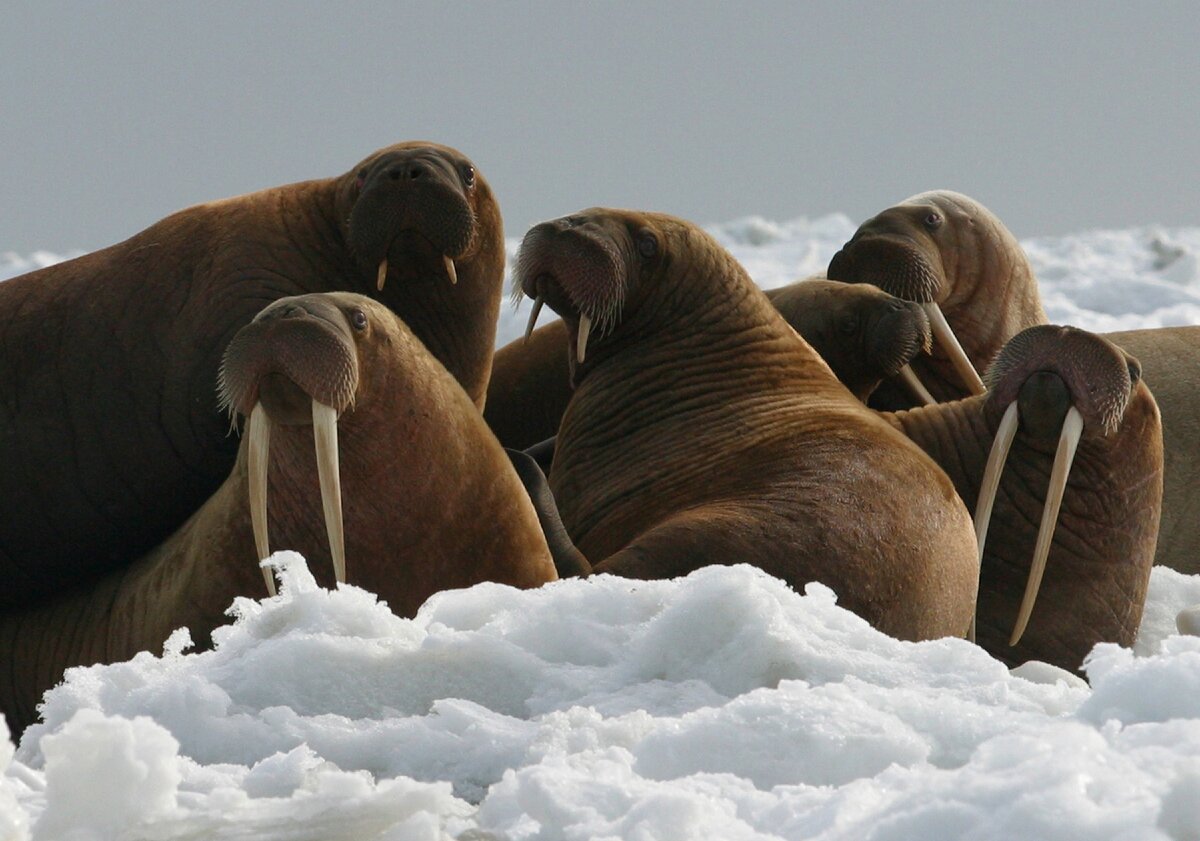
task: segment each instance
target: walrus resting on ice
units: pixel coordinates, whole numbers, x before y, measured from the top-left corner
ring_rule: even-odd
[[[791,326],[819,353],[842,383],[864,402],[881,380],[896,374],[915,356],[930,345],[930,327],[921,306],[897,298],[867,284],[847,284],[819,278],[809,278],[765,293]],[[502,443],[509,447],[526,448],[555,435],[571,394],[566,327],[558,319],[501,348],[495,355],[484,415]]]
[[[270,547],[295,549],[307,557],[317,578],[330,586],[336,576],[379,594],[398,615],[411,616],[432,593],[488,580],[529,588],[557,577],[533,506],[508,458],[463,389],[397,316],[379,303],[358,295],[336,293],[288,298],[271,305],[232,339],[222,366],[222,400],[249,420],[231,475],[181,529],[155,550],[87,587],[77,587],[37,607],[0,614],[0,660],[12,666],[0,671],[0,704],[16,733],[32,720],[38,699],[70,665],[126,659],[142,649],[157,649],[175,627],[187,626],[202,646],[236,595],[263,596],[265,588],[257,561]]]
[[[5,581],[0,608],[21,606],[62,589],[64,582],[86,581],[161,543],[214,492],[232,468],[237,444],[216,404],[215,385],[221,353],[233,335],[269,302],[289,295],[336,290],[365,292],[395,310],[480,406],[484,398],[503,283],[503,234],[499,210],[487,183],[463,154],[443,146],[416,141],[394,145],[374,153],[339,177],[288,185],[184,209],[117,245],[0,284],[0,492],[0,571]]]
[[[734,259],[702,230],[680,219],[658,214],[593,209],[531,228],[517,258],[516,277],[524,293],[551,306],[566,322],[575,390],[562,422],[550,482],[567,530],[595,570],[638,578],[671,577],[710,563],[749,562],[799,587],[814,579],[832,586],[843,604],[889,634],[913,640],[966,633],[973,612],[978,569],[971,520],[946,474],[903,435],[853,397],[806,342],[788,325]]]
[[[1047,322],[1033,271],[1016,238],[994,214],[972,198],[948,191],[933,191],[914,196],[864,222],[829,264],[829,275],[841,280],[874,284],[898,296],[939,308],[948,329],[935,337],[943,350],[911,363],[920,378],[940,400],[956,399],[973,392],[971,367],[983,372],[1006,342],[1026,327]],[[1200,375],[1200,326],[1123,331],[1105,336],[1137,358],[1162,414],[1164,458],[1164,493],[1156,562],[1190,574],[1200,572],[1200,426],[1195,409],[1195,384]],[[884,386],[871,403],[890,408],[913,405],[905,393]],[[960,346],[966,357],[946,356]]]

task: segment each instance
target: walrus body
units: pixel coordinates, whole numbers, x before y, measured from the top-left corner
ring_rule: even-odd
[[[909,440],[854,398],[770,304],[732,257],[697,227],[665,215],[595,209],[532,228],[522,246],[516,269],[525,294],[542,298],[564,318],[572,350],[569,361],[577,387],[562,422],[550,481],[567,529],[596,571],[638,578],[668,578],[710,563],[750,562],[798,587],[814,579],[830,584],[845,605],[891,635],[915,639],[965,634],[973,610],[977,575],[975,543],[968,515],[946,475]]]
[[[1034,658],[1076,671],[1097,641],[1132,645],[1138,629],[1156,547],[1163,496],[1163,429],[1155,401],[1135,361],[1103,337],[1077,330],[1044,325],[1024,330],[1004,347],[988,374],[989,394],[882,416],[896,424],[947,472],[965,503],[976,512],[986,465],[1005,412],[1012,406],[1020,420],[999,484],[982,554],[978,602],[977,643],[1011,666]],[[1083,430],[1067,473],[1057,519],[1047,521],[1044,509],[1067,413],[1078,411]],[[1027,627],[1020,620],[1041,531],[1049,541],[1043,573],[1037,573],[1036,605],[1030,600]]]
[[[810,278],[765,292],[770,302],[831,367],[833,372],[863,403],[881,380],[892,375],[930,343],[928,322],[921,308],[865,284],[847,284],[819,278]],[[484,416],[503,445],[524,449],[555,435],[571,395],[567,329],[558,319],[501,348],[495,356]]]
[[[1031,265],[1016,239],[996,216],[973,199],[946,190],[916,195],[864,222],[830,263],[829,275],[850,282],[871,283],[908,300],[936,303],[973,366],[984,371],[1006,342],[1026,327],[1047,322]],[[1193,410],[1195,381],[1200,375],[1200,326],[1112,332],[1104,337],[1133,354],[1142,363],[1142,375],[1161,409],[1164,458],[1164,488],[1156,562],[1190,574],[1200,572],[1200,427]],[[935,348],[934,355],[913,360],[913,368],[939,400],[953,400],[967,395],[969,390],[943,351]],[[881,408],[899,408],[913,405],[906,393],[885,384],[871,400]]]
[[[537,517],[508,459],[462,388],[404,324],[381,304],[360,296],[341,293],[288,298],[273,305],[239,333],[226,356],[223,377],[225,402],[258,423],[269,417],[269,474],[265,507],[271,545],[302,552],[320,582],[333,585],[331,562],[343,545],[348,580],[378,594],[400,615],[411,616],[433,592],[491,580],[528,588],[556,577]],[[174,535],[147,555],[85,588],[81,586],[38,607],[0,615],[0,660],[12,665],[0,674],[0,704],[16,733],[33,719],[36,702],[69,665],[124,660],[141,650],[158,648],[175,627],[187,626],[202,646],[236,595],[265,596],[248,496],[257,463],[245,435],[231,473],[214,494]],[[314,401],[337,413],[340,488],[351,502],[337,540],[323,511],[330,499],[314,455]],[[266,415],[252,414],[260,404]]]
[[[504,238],[498,209],[487,184],[464,156],[451,149],[426,143],[404,143],[378,151],[338,178],[299,183],[197,206],[168,217],[122,243],[0,284],[0,333],[5,337],[0,373],[0,569],[6,581],[0,608],[20,606],[115,567],[159,544],[212,494],[233,466],[237,443],[215,401],[219,357],[232,336],[268,303],[284,296],[340,289],[368,293],[396,311],[480,406],[485,395],[502,284]]]

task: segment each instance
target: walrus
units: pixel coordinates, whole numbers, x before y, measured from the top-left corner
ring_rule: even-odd
[[[920,305],[904,301],[867,284],[849,284],[813,277],[765,292],[772,304],[829,365],[836,377],[864,402],[881,381],[898,373],[918,353],[929,348],[931,338],[927,317]],[[496,354],[483,415],[504,446],[525,449],[555,435],[571,394],[566,327],[557,319],[502,347]]]
[[[202,646],[236,595],[265,595],[257,559],[272,547],[294,549],[306,556],[317,579],[328,586],[345,579],[378,594],[400,616],[412,616],[432,593],[488,580],[529,588],[557,577],[536,513],[515,471],[466,392],[399,317],[377,301],[351,293],[329,293],[285,298],[269,306],[232,338],[221,368],[221,403],[248,420],[234,466],[226,481],[174,535],[151,552],[88,587],[76,587],[39,606],[0,614],[0,659],[11,665],[0,674],[0,703],[16,733],[32,720],[38,699],[70,665],[124,660],[141,650],[157,648],[175,628],[186,626]]]
[[[672,577],[710,563],[750,562],[798,587],[814,579],[833,587],[842,603],[887,633],[910,640],[965,634],[973,614],[978,571],[971,519],[945,473],[904,435],[854,398],[807,343],[784,320],[732,256],[696,225],[662,214],[594,208],[531,228],[520,247],[514,277],[524,294],[548,305],[561,316],[569,334],[569,367],[576,387],[559,429],[550,485],[567,530],[594,572],[641,578]]]
[[[953,335],[949,346],[960,345],[969,364],[982,372],[1008,340],[1026,327],[1047,322],[1033,269],[1016,239],[993,213],[971,198],[947,190],[918,194],[864,222],[830,262],[828,274],[843,281],[874,284],[897,296],[939,307]],[[1105,337],[1131,353],[1141,364],[1142,374],[1161,410],[1164,442],[1164,490],[1156,563],[1187,573],[1200,573],[1200,454],[1200,426],[1193,408],[1194,381],[1200,374],[1200,327],[1191,326],[1114,332]],[[935,350],[933,355],[915,359],[911,367],[939,400],[958,399],[972,390],[953,366],[943,351]],[[883,387],[873,395],[872,402],[882,408],[902,408],[913,403],[904,391]]]
[[[871,412],[854,399],[752,285],[734,259],[696,227],[664,215],[594,209],[532,228],[518,255],[516,275],[524,294],[544,301],[564,318],[577,388],[561,424],[550,480],[564,523],[595,571],[639,577],[677,576],[703,564],[748,560],[795,585],[819,579],[838,592],[843,604],[889,633],[911,639],[955,632],[980,567],[962,555],[979,551],[977,542],[962,537],[961,507],[978,502],[989,450],[1003,419],[1018,417],[1009,470],[993,471],[998,490],[985,547],[977,638],[994,654],[1013,663],[1034,657],[1077,670],[1083,655],[1100,639],[1124,640],[1137,628],[1154,544],[1161,493],[1161,440],[1157,408],[1131,360],[1104,340],[1078,330],[1038,333],[1014,343],[1009,362],[998,369],[988,395],[896,414]],[[1070,415],[1075,470],[1057,470],[1059,426]],[[1033,610],[1037,581],[1016,588],[1008,579],[1045,562],[1040,610]],[[1046,522],[1044,555],[1036,545],[1041,519]],[[1059,511],[1040,518],[1047,497]],[[937,466],[911,452],[914,441]],[[944,495],[949,475],[956,499]],[[904,432],[898,440],[880,429]]]
[[[232,468],[238,445],[216,403],[215,386],[221,353],[233,335],[269,302],[285,296],[338,289],[368,294],[396,312],[481,407],[485,396],[503,281],[504,255],[501,217],[491,189],[469,159],[447,146],[411,141],[378,150],[339,177],[303,182],[203,204],[175,213],[120,244],[0,283],[0,332],[5,338],[0,365],[0,566],[6,581],[0,607],[20,606],[102,573],[159,545],[216,490]]]

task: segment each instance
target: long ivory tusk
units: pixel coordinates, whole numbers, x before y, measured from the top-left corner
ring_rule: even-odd
[[[950,327],[937,303],[929,302],[922,305],[929,319],[933,334],[948,355],[953,365],[963,379],[968,391],[973,395],[983,394],[986,390],[982,381]]]
[[[251,520],[258,560],[264,559],[270,556],[267,517],[267,484],[269,448],[271,421],[260,402],[253,407],[248,423],[248,486]],[[272,596],[276,595],[274,576],[270,569],[262,568],[268,593]]]
[[[591,318],[586,314],[580,314],[577,341],[577,365],[584,362],[587,344],[591,326]]]
[[[534,329],[538,318],[544,304],[544,296],[538,295],[534,300],[523,338],[527,341]]]
[[[377,291],[382,291],[385,285],[388,268],[388,262],[386,258],[379,263],[377,275]]]
[[[1064,422],[1053,466],[1033,559],[1024,596],[1009,644],[1015,647],[1023,634],[1031,614],[1041,583],[1047,558],[1068,476],[1083,429],[1082,415],[1073,405],[1068,411]]]
[[[936,400],[920,381],[916,373],[910,365],[906,364],[899,370],[898,374],[912,395],[924,405],[931,405],[936,403]]]
[[[987,533],[999,483],[1019,422],[1018,406],[1015,400],[1007,407],[998,427],[981,482],[974,518],[978,550],[978,563],[982,564]],[[973,617],[968,637],[970,641],[975,642],[975,620]]]
[[[314,437],[322,504],[336,579],[340,584],[345,582],[345,553],[338,452],[337,411],[331,407],[314,400],[312,405]]]
[[[453,261],[449,256],[443,255],[444,265],[445,270],[452,285],[456,285],[458,280],[455,265]]]

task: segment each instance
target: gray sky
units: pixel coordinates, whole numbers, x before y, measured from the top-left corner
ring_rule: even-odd
[[[920,190],[946,187],[966,192],[995,210],[1020,237],[1141,224],[1200,225],[1200,10],[1195,3],[727,3],[282,3],[61,3],[6,2],[0,20],[0,251],[92,249],[123,239],[168,213],[194,203],[287,182],[339,174],[376,148],[403,139],[433,139],[464,150],[493,184],[512,237],[537,221],[597,204],[667,211],[707,224],[754,213],[778,220],[842,211],[859,220]]]

